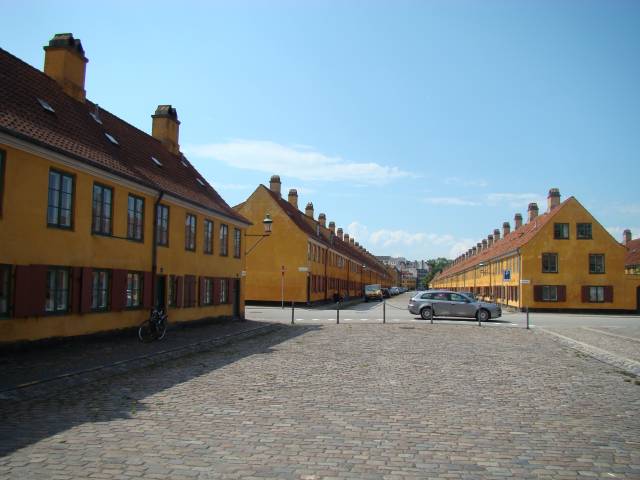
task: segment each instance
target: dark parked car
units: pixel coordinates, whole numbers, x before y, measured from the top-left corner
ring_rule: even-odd
[[[390,290],[387,288],[382,288],[382,292],[383,298],[389,298],[391,297]]]

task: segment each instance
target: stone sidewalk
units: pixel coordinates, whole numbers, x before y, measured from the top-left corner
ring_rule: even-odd
[[[134,330],[102,336],[93,336],[70,339],[47,345],[30,345],[19,350],[7,349],[0,351],[0,400],[23,399],[52,394],[61,389],[89,383],[102,378],[124,373],[129,370],[138,368],[224,343],[268,332],[279,327],[265,322],[228,320],[206,323],[171,325],[164,340],[145,344],[139,342]]]
[[[54,397],[5,403],[0,410],[0,478],[17,479],[131,478],[215,479],[463,479],[534,478],[557,479],[594,478],[640,478],[640,385],[617,370],[556,343],[547,336],[520,329],[425,324],[284,326],[274,332],[176,359],[65,391]]]

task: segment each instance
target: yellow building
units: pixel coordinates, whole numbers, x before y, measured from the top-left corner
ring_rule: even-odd
[[[361,296],[364,285],[377,283],[390,286],[391,279],[383,265],[363,247],[340,228],[336,229],[334,222],[326,223],[326,215],[322,213],[315,220],[313,203],[307,203],[304,213],[298,209],[298,195],[295,189],[289,190],[288,201],[281,198],[281,182],[279,176],[275,175],[270,179],[270,188],[260,185],[246,201],[234,208],[254,225],[247,230],[249,253],[246,258],[246,299],[253,302],[278,304],[295,302],[305,304],[330,300],[339,295],[344,298]],[[262,237],[262,221],[268,213],[273,221],[273,230],[268,238]]]
[[[504,222],[502,231],[496,229],[488,237],[454,261],[452,265],[436,276],[431,283],[432,287],[474,292],[480,298],[519,308],[577,310],[618,310],[631,311],[640,308],[640,280],[636,277],[624,274],[626,248],[614,239],[573,196],[560,203],[560,191],[551,188],[548,198],[548,210],[540,216],[536,203],[529,204],[527,224],[523,224],[521,214],[515,215],[515,229],[511,231],[509,222]]]
[[[242,235],[249,222],[227,205],[179,151],[179,123],[175,108],[161,104],[152,117],[152,135],[142,132],[85,98],[84,82],[86,59],[81,43],[70,34],[56,35],[46,47],[44,74],[0,48],[0,318],[0,343],[82,335],[136,326],[149,317],[151,306],[167,307],[170,322],[181,322],[213,317],[243,316],[244,294],[240,275],[243,269]]]

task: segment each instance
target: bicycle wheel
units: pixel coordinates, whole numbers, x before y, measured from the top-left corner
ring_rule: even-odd
[[[148,343],[154,340],[154,333],[148,321],[146,321],[140,325],[138,331],[138,336],[140,341],[144,343]]]
[[[156,330],[156,338],[157,340],[161,340],[165,337],[167,328],[166,320],[162,320],[157,323]]]

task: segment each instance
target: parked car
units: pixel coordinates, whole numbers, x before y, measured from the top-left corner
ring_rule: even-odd
[[[382,292],[383,298],[389,298],[391,297],[390,290],[387,288],[382,288]]]
[[[370,300],[377,300],[382,301],[383,299],[382,289],[380,284],[373,284],[369,285],[366,285],[364,289],[365,297],[365,302],[368,302]]]
[[[475,300],[477,299],[477,298],[474,293],[465,291],[461,292],[456,292]]]
[[[397,295],[401,293],[399,288],[395,286],[394,286],[390,288],[390,291],[391,295]]]
[[[431,290],[424,292],[420,292],[411,299],[408,306],[409,311],[413,314],[420,315],[423,319],[428,320],[434,317],[459,317],[476,318],[480,321],[487,321],[487,320],[500,317],[502,313],[500,306],[496,304],[478,301],[459,292],[455,292],[443,290]]]

